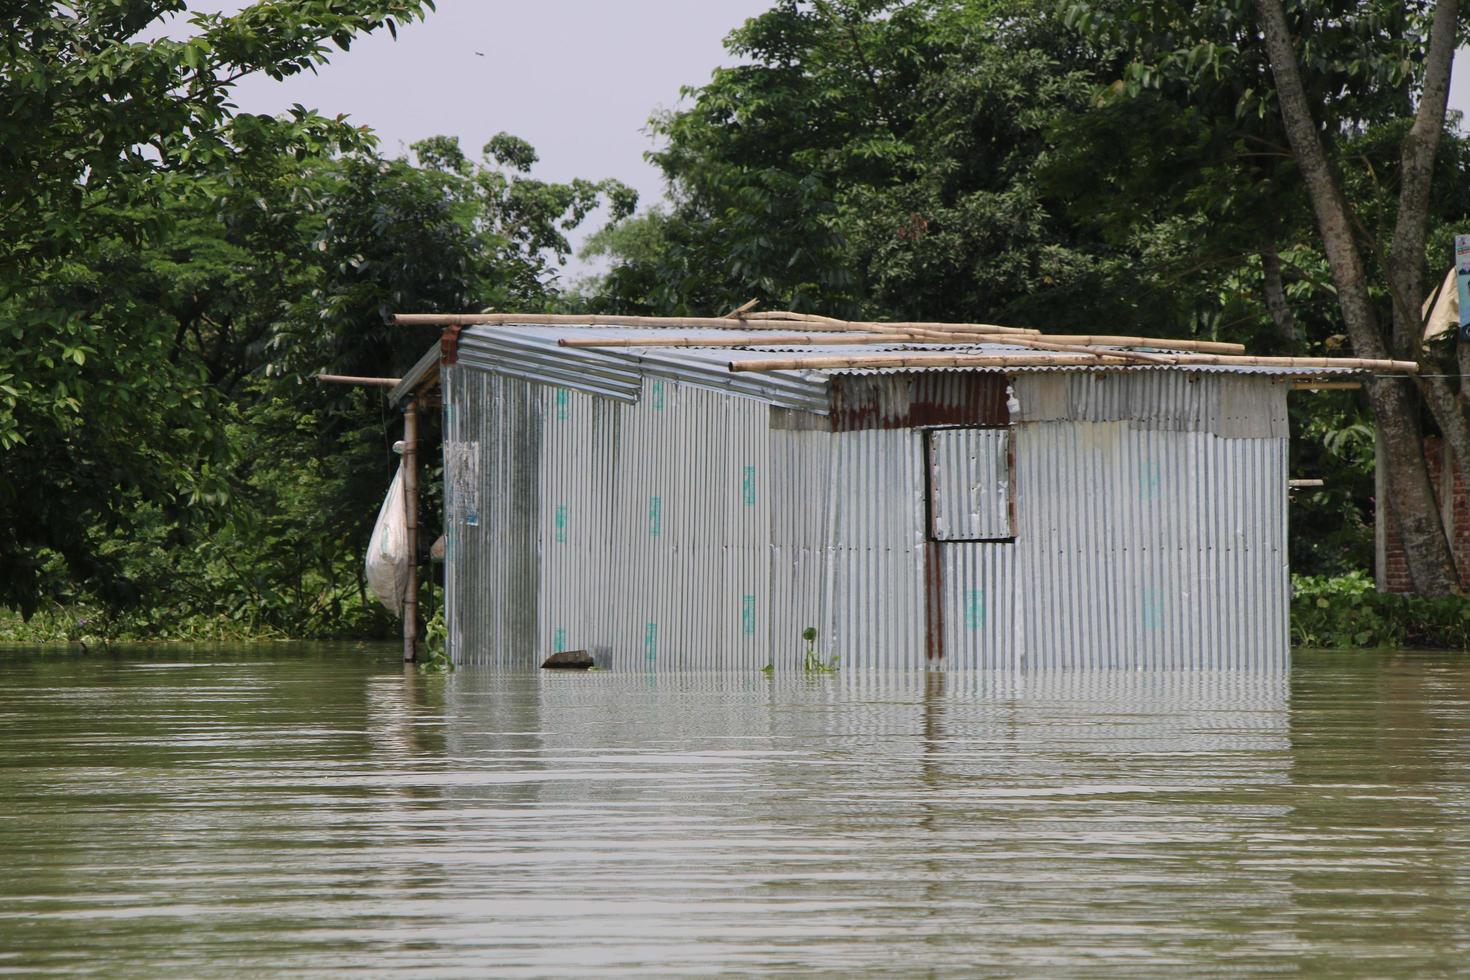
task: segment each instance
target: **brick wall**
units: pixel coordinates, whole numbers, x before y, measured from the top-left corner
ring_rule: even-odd
[[[1447,523],[1462,589],[1470,590],[1470,505],[1465,486],[1447,448],[1439,437],[1426,437],[1425,452],[1430,478],[1440,505],[1442,519]],[[1376,503],[1384,525],[1379,574],[1380,587],[1389,592],[1406,593],[1413,591],[1399,529],[1386,494],[1380,492]]]

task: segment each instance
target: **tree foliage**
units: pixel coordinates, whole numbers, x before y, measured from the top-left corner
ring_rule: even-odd
[[[635,205],[633,193],[615,181],[552,183],[533,178],[534,149],[506,133],[491,139],[483,163],[468,161],[453,139],[435,138],[415,146],[416,160],[382,158],[368,133],[299,108],[280,118],[230,114],[228,84],[250,70],[278,77],[312,67],[363,31],[413,19],[432,4],[376,2],[260,3],[233,15],[192,15],[189,40],[138,41],[140,33],[183,4],[98,2],[12,4],[15,29],[0,42],[0,111],[4,236],[0,243],[0,423],[0,604],[25,611],[83,602],[161,629],[198,615],[308,636],[383,627],[361,589],[359,566],[371,519],[392,467],[396,428],[378,394],[320,386],[309,380],[319,371],[391,376],[408,368],[432,338],[385,325],[385,311],[539,307],[546,304],[571,231],[605,201],[619,218]]]
[[[654,155],[673,191],[668,207],[607,231],[590,248],[613,259],[593,305],[638,312],[719,313],[753,296],[770,306],[882,318],[942,318],[1240,340],[1267,352],[1338,354],[1356,346],[1340,305],[1341,287],[1280,111],[1276,77],[1251,0],[1181,3],[1172,0],[835,2],[782,2],[729,35],[728,47],[744,63],[717,71],[708,84],[688,91],[689,107],[653,120],[666,146]],[[1395,317],[1395,287],[1385,257],[1399,238],[1404,140],[1426,81],[1428,22],[1435,4],[1314,0],[1289,6],[1313,106],[1370,267],[1364,278],[1385,324]],[[1364,557],[1372,486],[1358,456],[1335,454],[1322,441],[1361,428],[1367,404],[1343,397],[1321,419],[1300,411],[1297,461],[1338,488],[1298,500],[1294,525],[1345,548],[1297,547],[1313,568],[1333,569]],[[1440,137],[1424,209],[1428,254],[1446,256],[1450,230],[1465,223],[1466,140],[1451,126]],[[1425,247],[1404,251],[1429,282]]]
[[[688,313],[719,312],[752,297],[772,306],[860,316],[978,320],[1073,328],[1111,321],[1151,330],[1187,332],[1209,325],[1195,317],[1196,303],[1156,258],[1181,252],[1193,229],[1179,222],[1113,236],[1091,219],[1064,172],[1081,122],[1059,133],[1059,121],[1091,119],[1098,89],[1121,64],[1118,52],[1066,28],[1054,4],[935,0],[782,2],[729,35],[728,47],[745,63],[716,71],[709,84],[689,92],[691,106],[652,122],[666,146],[652,156],[670,181],[670,206],[593,240],[591,251],[614,259],[594,302],[607,309]],[[1099,143],[1120,135],[1108,126],[1093,133]]]
[[[1454,591],[1470,570],[1456,569],[1422,451],[1420,417],[1425,401],[1470,476],[1470,422],[1465,398],[1434,365],[1445,358],[1423,349],[1420,304],[1431,276],[1425,248],[1443,214],[1442,187],[1462,184],[1446,167],[1441,145],[1458,137],[1444,131],[1452,54],[1465,32],[1459,0],[1347,3],[1336,0],[1309,0],[1285,6],[1278,0],[1221,0],[1204,4],[1180,4],[1172,0],[1100,1],[1073,5],[1068,19],[1083,30],[1122,45],[1131,57],[1116,90],[1131,99],[1150,89],[1164,101],[1208,119],[1249,152],[1275,146],[1280,163],[1243,169],[1228,186],[1298,194],[1309,207],[1309,222],[1281,225],[1261,253],[1268,272],[1278,257],[1275,239],[1313,239],[1325,260],[1343,327],[1355,353],[1363,357],[1417,360],[1430,365],[1418,387],[1405,379],[1377,378],[1367,388],[1383,451],[1383,472],[1417,589],[1436,594]],[[1281,321],[1279,287],[1274,310]]]
[[[193,14],[193,36],[185,40],[140,40],[143,30],[185,8],[182,0],[15,0],[4,4],[0,42],[0,336],[0,450],[6,453],[5,477],[0,482],[0,602],[32,610],[44,593],[47,568],[59,563],[71,578],[90,582],[110,601],[133,598],[116,560],[95,545],[99,536],[137,534],[136,515],[151,506],[177,522],[220,500],[218,406],[201,364],[175,355],[177,324],[160,309],[159,294],[172,288],[137,252],[160,235],[177,201],[194,198],[193,180],[205,169],[229,163],[260,127],[247,117],[233,118],[227,95],[232,81],[257,70],[279,77],[312,67],[365,31],[418,17],[432,5],[424,0],[367,0],[253,4],[235,15]],[[272,129],[302,156],[361,136],[348,126],[299,109]]]
[[[318,0],[253,4],[237,14],[190,14],[188,38],[144,40],[183,0],[0,1],[0,309],[0,607],[91,606],[141,631],[178,631],[198,620],[297,635],[366,634],[388,626],[364,592],[358,563],[391,467],[396,425],[376,393],[315,385],[316,372],[398,376],[434,337],[386,324],[391,311],[591,309],[674,314],[717,314],[755,297],[767,306],[873,318],[987,320],[1074,330],[1217,337],[1293,353],[1339,353],[1364,341],[1342,304],[1345,286],[1282,104],[1276,63],[1261,42],[1260,0],[780,0],[728,36],[732,62],[652,122],[670,198],[637,216],[633,192],[614,180],[539,181],[534,147],[508,133],[492,136],[476,159],[444,136],[415,143],[411,158],[388,159],[350,122],[298,107],[279,119],[233,113],[229,85],[251,71],[279,77],[314,68],[365,31],[408,23],[433,7],[425,0]],[[1440,125],[1427,177],[1406,153],[1432,72],[1426,44],[1434,2],[1307,0],[1284,8],[1317,136],[1351,215],[1367,299],[1385,347],[1457,374],[1452,351],[1415,349],[1403,295],[1436,278],[1451,232],[1469,217],[1457,191],[1470,175],[1470,143]],[[1330,484],[1294,504],[1295,550],[1305,572],[1340,572],[1367,559],[1372,458],[1364,399],[1336,393],[1312,411],[1294,410],[1295,464]],[[565,293],[558,279],[575,231],[602,209],[613,221],[588,243],[610,268],[580,294]],[[1424,388],[1439,423],[1470,420],[1460,388]],[[1404,237],[1405,181],[1425,184],[1423,228]]]

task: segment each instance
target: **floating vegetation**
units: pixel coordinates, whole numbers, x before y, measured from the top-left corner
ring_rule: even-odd
[[[422,649],[425,656],[418,664],[418,670],[423,673],[445,673],[453,670],[453,665],[447,654],[447,628],[442,607],[425,623],[422,644]]]

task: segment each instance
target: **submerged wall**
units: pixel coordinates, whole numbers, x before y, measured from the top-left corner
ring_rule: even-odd
[[[798,666],[803,628],[817,627],[821,653],[840,655],[843,666],[923,669],[1099,667],[1282,668],[1287,658],[1286,467],[1285,385],[1265,377],[1170,372],[1025,374],[1013,382],[1009,432],[930,439],[923,429],[880,427],[932,410],[884,389],[904,383],[866,377],[861,384],[887,407],[875,414],[843,403],[827,418],[660,378],[644,377],[636,404],[459,366],[445,368],[447,587],[451,650],[457,661],[531,667],[557,649],[590,649],[603,665],[618,668],[756,669]],[[994,392],[954,403],[992,405]],[[953,476],[970,458],[975,471]]]

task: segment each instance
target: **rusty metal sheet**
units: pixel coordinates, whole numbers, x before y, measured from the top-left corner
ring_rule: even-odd
[[[834,376],[830,384],[832,428],[836,431],[915,428],[926,426],[957,425],[989,426],[1006,424],[1009,420],[1007,405],[1008,378],[1003,374],[970,372],[908,372],[877,375],[851,374]]]

